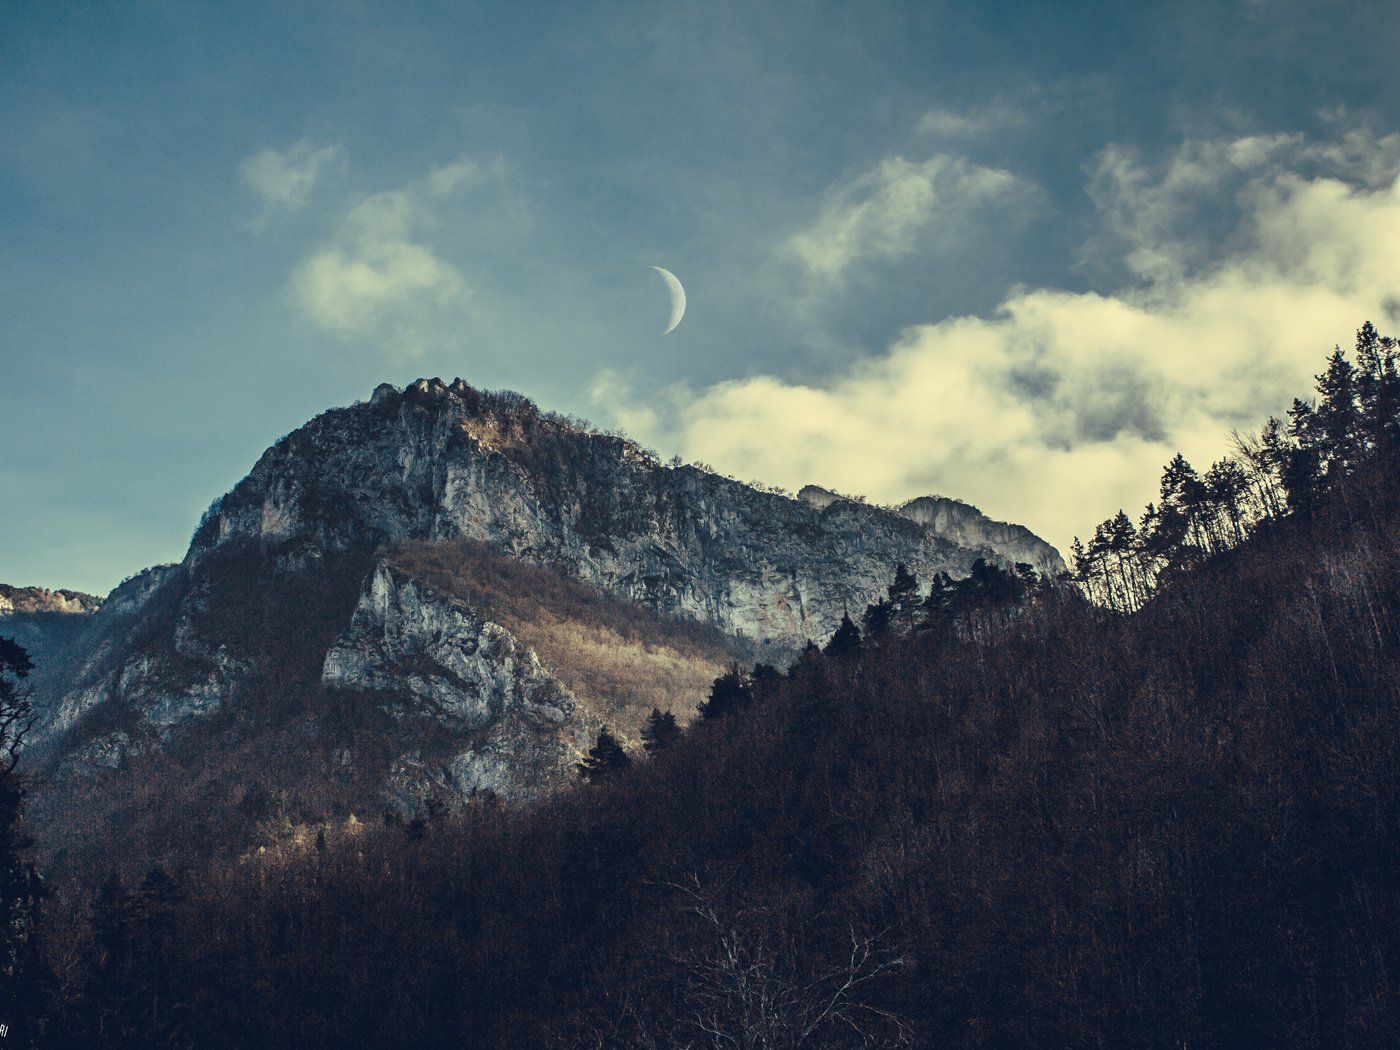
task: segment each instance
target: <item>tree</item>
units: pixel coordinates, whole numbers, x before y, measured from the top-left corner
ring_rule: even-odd
[[[142,1017],[141,1029],[149,1036],[170,1031],[173,1019],[171,1008],[173,977],[170,962],[171,947],[176,928],[176,911],[186,897],[177,882],[164,868],[157,867],[146,872],[132,900],[138,928],[135,946],[139,963],[138,969],[139,989],[138,1004]]]
[[[848,613],[843,613],[843,619],[824,649],[825,655],[834,658],[839,658],[858,651],[861,645],[861,635],[859,630],[851,620]]]
[[[29,691],[24,681],[33,668],[33,664],[26,650],[12,639],[0,637],[0,777],[7,777],[17,764],[24,737],[32,725],[31,705]]]
[[[891,620],[902,631],[907,633],[912,628],[919,607],[918,582],[917,577],[907,569],[903,563],[899,563],[896,567],[894,579],[887,589]]]
[[[704,719],[711,720],[727,716],[740,708],[749,706],[753,698],[749,679],[740,669],[736,661],[725,674],[714,680],[709,698],[698,705],[697,710]]]
[[[866,639],[873,643],[887,635],[891,624],[893,609],[889,600],[882,598],[877,602],[866,607],[862,619]]]
[[[682,731],[674,715],[669,710],[664,713],[655,707],[640,729],[644,749],[649,753],[655,753],[669,748],[681,738]]]
[[[27,854],[33,842],[23,827],[24,787],[16,771],[23,739],[33,722],[28,688],[24,680],[33,666],[26,650],[12,639],[0,637],[0,1013],[23,1043],[34,1038],[33,1022],[38,1021],[41,975],[37,945],[39,902],[48,894]]]
[[[779,691],[785,676],[773,665],[759,662],[755,664],[748,678],[748,685],[751,698],[758,702],[764,702],[772,698]]]
[[[630,765],[630,760],[620,744],[605,726],[600,729],[595,745],[591,748],[587,757],[576,765],[583,779],[596,783],[601,781]]]

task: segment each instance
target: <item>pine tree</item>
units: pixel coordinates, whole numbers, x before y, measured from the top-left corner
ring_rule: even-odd
[[[711,720],[727,716],[740,708],[749,706],[753,698],[749,680],[739,667],[737,663],[733,663],[725,674],[714,680],[709,698],[698,705],[697,710],[704,719]]]
[[[595,745],[591,748],[587,757],[576,765],[583,779],[594,783],[599,782],[630,765],[630,760],[619,743],[605,725],[599,732]]]
[[[682,731],[674,715],[669,710],[664,712],[654,707],[652,712],[645,721],[640,732],[644,749],[649,753],[654,753],[668,749],[680,739]]]
[[[26,650],[12,639],[0,638],[0,1016],[10,1025],[20,1045],[33,1042],[40,1013],[42,979],[38,948],[39,903],[48,894],[27,854],[34,841],[26,834],[23,823],[24,787],[16,770],[24,736],[32,723],[29,693],[24,681],[33,665]]]
[[[902,562],[896,566],[894,579],[887,589],[891,623],[902,633],[906,633],[913,628],[919,607],[918,581],[916,575],[910,572]]]
[[[843,613],[843,619],[824,649],[825,655],[834,658],[839,658],[858,651],[861,645],[861,635],[859,630],[851,620],[848,613]]]
[[[933,576],[930,583],[930,591],[922,603],[925,624],[934,628],[946,628],[951,623],[953,607],[957,592],[956,584],[946,572],[940,571]]]
[[[149,1035],[168,1032],[171,1022],[172,978],[169,957],[176,926],[176,910],[185,897],[178,883],[165,869],[156,866],[144,876],[133,899],[138,928],[136,948],[139,960],[138,975],[140,985],[139,1004],[143,1015],[142,1028]]]
[[[760,662],[755,664],[748,678],[748,683],[750,695],[753,701],[764,702],[772,698],[781,686],[785,676],[776,667],[770,664]]]
[[[867,606],[862,618],[862,624],[865,630],[865,638],[872,642],[878,641],[886,636],[889,632],[892,620],[893,608],[888,599],[881,599],[877,602]]]

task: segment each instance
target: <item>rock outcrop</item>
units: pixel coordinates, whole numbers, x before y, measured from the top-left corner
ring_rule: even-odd
[[[1029,564],[1040,573],[1056,576],[1065,571],[1066,565],[1058,550],[1023,526],[992,520],[971,504],[941,496],[923,496],[911,500],[896,508],[899,514],[926,527],[936,534],[964,547],[987,547],[1009,562]]]
[[[383,561],[373,569],[349,627],[326,654],[321,680],[329,689],[374,694],[396,722],[426,719],[461,739],[461,748],[435,764],[425,763],[420,749],[410,749],[397,758],[387,793],[404,811],[413,812],[415,801],[437,796],[433,787],[446,789],[448,797],[464,798],[484,792],[512,800],[533,798],[568,775],[572,762],[585,750],[598,723],[583,717],[573,695],[543,668],[536,654],[499,625],[480,619],[462,600],[425,592],[414,580],[401,578]]]

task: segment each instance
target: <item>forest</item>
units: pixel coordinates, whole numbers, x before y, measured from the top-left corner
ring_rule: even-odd
[[[114,872],[72,910],[81,920],[53,924],[22,816],[26,654],[0,647],[0,867],[6,1047],[411,1047],[745,1048],[966,1047],[1355,1048],[1400,1046],[1400,347],[1369,324],[1323,363],[1315,394],[1236,442],[1235,454],[1199,472],[1178,455],[1164,470],[1160,497],[1135,519],[1120,511],[1074,547],[1070,573],[1058,580],[980,562],[965,580],[897,573],[884,597],[784,668],[731,665],[696,712],[656,708],[643,725],[618,727],[646,742],[631,751],[603,732],[573,788],[529,809],[480,798],[460,813],[336,822],[236,863],[199,860],[132,879]]]

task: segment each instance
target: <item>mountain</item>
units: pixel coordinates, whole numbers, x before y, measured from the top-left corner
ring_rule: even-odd
[[[22,587],[0,584],[0,615],[57,613],[62,614],[89,614],[96,611],[102,604],[102,598],[81,592],[65,589],[53,591],[40,587]]]
[[[104,840],[86,830],[105,821],[135,855],[159,854],[170,814],[193,815],[180,832],[208,842],[253,842],[275,822],[287,826],[337,813],[393,811],[407,818],[488,796],[531,800],[574,778],[573,766],[605,723],[629,746],[652,707],[669,708],[685,721],[730,661],[787,661],[807,640],[827,638],[843,616],[882,596],[900,563],[924,580],[941,571],[962,578],[978,558],[1007,565],[1034,548],[1040,566],[1059,567],[1058,554],[1027,532],[947,535],[946,523],[845,500],[791,499],[692,466],[666,465],[631,441],[543,411],[520,395],[422,379],[401,390],[382,384],[366,402],[325,413],[270,447],[246,477],[206,512],[181,563],[148,570],[121,585],[88,620],[69,658],[37,688],[36,755],[51,777],[33,801],[35,814],[52,825],[46,846],[83,851]],[[153,792],[162,795],[160,822],[134,801]]]
[[[990,519],[976,507],[961,501],[931,494],[913,499],[895,508],[896,513],[927,528],[933,533],[963,547],[986,550],[991,558],[1029,565],[1038,572],[1055,577],[1066,571],[1067,566],[1057,550],[1023,526]],[[824,509],[847,497],[810,483],[799,491],[798,498],[819,509]]]
[[[0,583],[0,635],[15,640],[26,650],[35,665],[30,681],[31,686],[47,696],[62,686],[57,671],[75,659],[82,638],[93,614],[101,608],[104,600],[96,596],[68,589],[52,590],[40,587],[20,587]]]

